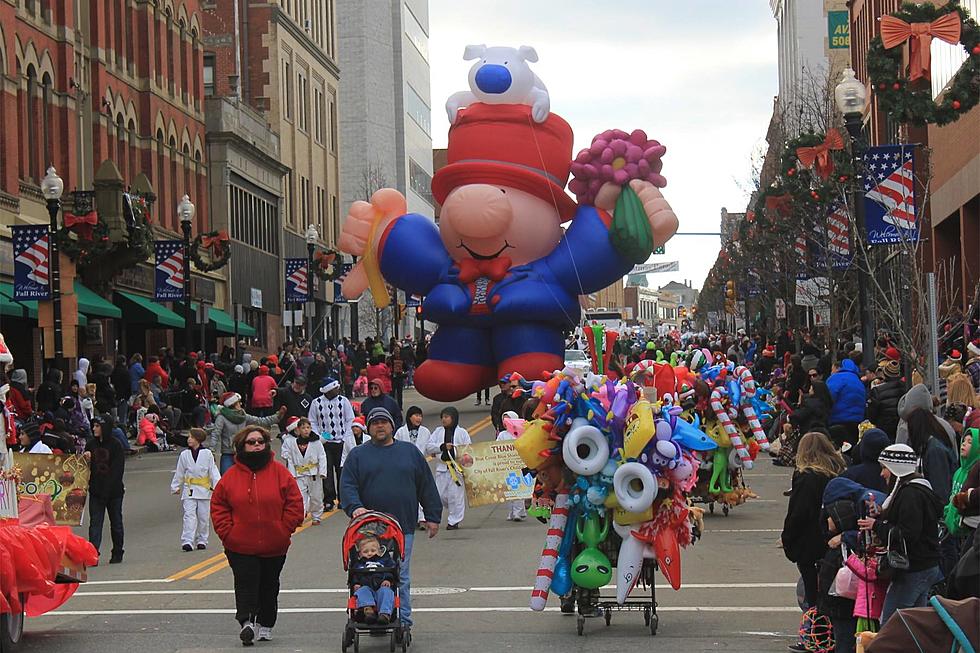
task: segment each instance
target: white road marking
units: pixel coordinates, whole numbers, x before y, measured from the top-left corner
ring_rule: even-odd
[[[173,609],[155,609],[137,610],[133,609],[115,610],[89,610],[83,611],[75,610],[57,611],[46,613],[40,617],[73,616],[117,616],[166,615],[172,618],[182,615],[233,615],[236,611],[232,609],[187,609],[181,608],[178,612]],[[772,613],[800,612],[798,606],[692,606],[688,607],[674,606],[657,606],[657,612],[682,612],[705,613],[709,612]],[[445,607],[413,607],[412,613],[461,613],[484,612],[532,612],[527,606],[473,607],[449,606]],[[338,607],[305,607],[301,608],[278,608],[279,614],[347,613],[347,609]],[[559,612],[560,608],[556,606],[545,608],[547,612]]]
[[[770,532],[781,533],[783,529],[720,529],[706,528],[704,532],[705,534],[728,533],[766,533]]]
[[[227,595],[234,594],[234,589],[187,589],[185,590],[145,590],[93,591],[77,591],[72,598],[90,597],[184,595]],[[493,586],[489,587],[453,588],[447,587],[413,588],[412,592],[413,596],[452,594],[468,592],[498,592],[529,591],[534,588],[528,586]],[[680,589],[732,589],[795,588],[797,583],[692,583],[684,585]],[[280,590],[280,594],[347,594],[349,590],[345,588],[288,588]],[[670,589],[669,585],[656,584],[656,589]],[[609,585],[602,589],[614,589],[615,586]]]
[[[127,580],[113,580],[91,581],[84,582],[84,586],[99,585],[112,585],[135,584],[169,583],[174,582],[170,579],[131,579]]]

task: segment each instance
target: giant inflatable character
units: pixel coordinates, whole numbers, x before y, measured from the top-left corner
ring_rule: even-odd
[[[564,120],[548,110],[547,91],[526,64],[537,56],[533,49],[469,47],[465,58],[481,57],[470,71],[470,92],[456,93],[446,107],[454,121],[449,133],[447,163],[432,179],[432,194],[442,207],[438,227],[426,216],[406,213],[406,200],[396,189],[381,189],[367,202],[354,202],[344,224],[339,249],[361,259],[342,284],[345,297],[357,298],[369,285],[379,306],[386,302],[385,283],[423,297],[423,318],[440,326],[431,339],[427,360],[415,371],[415,385],[422,394],[437,401],[455,401],[492,384],[503,375],[516,371],[528,379],[541,379],[543,372],[563,368],[564,332],[580,322],[579,296],[598,291],[625,275],[636,261],[667,240],[677,230],[677,218],[655,185],[639,175],[626,179],[620,171],[627,163],[627,157],[599,165],[616,169],[616,177],[588,195],[592,205],[577,204],[564,190],[571,168],[573,132]],[[650,243],[636,251],[635,242]],[[525,85],[511,93],[512,84]]]

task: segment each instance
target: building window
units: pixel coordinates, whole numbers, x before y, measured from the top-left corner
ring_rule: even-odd
[[[331,195],[331,221],[333,240],[331,241],[334,246],[339,242],[340,230],[339,205],[338,197],[334,195]]]
[[[313,129],[315,142],[323,144],[323,106],[324,96],[323,91],[315,87],[313,93]]]
[[[43,177],[38,176],[39,167],[38,142],[37,130],[29,127],[27,130],[28,152],[28,156],[27,177],[35,180],[39,180]],[[29,121],[33,121],[37,115],[37,81],[35,68],[31,64],[27,70],[27,84],[26,115]]]
[[[254,344],[260,346],[266,346],[268,329],[267,328],[266,315],[263,311],[249,307],[242,306],[244,322],[256,330],[256,336],[252,338]]]
[[[41,154],[40,158],[41,168],[38,172],[40,173],[45,170],[48,164],[54,164],[53,156],[48,154],[52,151],[51,115],[52,111],[50,104],[51,100],[51,91],[52,81],[49,74],[45,73],[42,80],[41,91],[41,119],[42,123],[40,148]]]
[[[205,53],[203,57],[203,71],[204,93],[206,97],[210,97],[214,95],[215,89],[215,63],[216,59],[214,53]]]
[[[434,206],[433,199],[431,193],[431,175],[413,159],[410,159],[410,185],[412,190],[430,204]]]
[[[307,78],[302,74],[297,75],[298,99],[298,128],[304,131],[308,129],[308,125],[307,121],[308,115],[308,85]]]
[[[428,51],[428,38],[425,32],[415,16],[410,9],[405,13],[405,28],[407,36],[424,60],[428,61],[429,52]]]
[[[319,233],[325,236],[326,234],[324,227],[324,206],[325,202],[324,198],[325,196],[323,188],[317,185],[316,196],[316,214],[317,226]]]
[[[287,120],[292,120],[293,114],[293,86],[292,81],[291,66],[288,61],[283,61],[283,78],[282,82],[283,94],[284,113]]]
[[[410,85],[407,85],[407,91],[405,95],[405,101],[406,111],[418,125],[426,134],[431,136],[431,109],[427,104]]]
[[[336,153],[339,145],[337,110],[336,106],[337,100],[335,92],[331,89],[330,96],[330,100],[328,106],[329,119],[330,137],[330,150],[332,153]]]

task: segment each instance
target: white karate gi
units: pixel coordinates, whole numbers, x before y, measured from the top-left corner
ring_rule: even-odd
[[[195,461],[191,449],[183,450],[178,459],[177,467],[171,485],[171,491],[175,492],[182,488],[181,497],[183,513],[181,544],[195,546],[200,544],[207,545],[210,531],[210,500],[213,489],[220,479],[220,474],[211,451],[201,446]]]
[[[284,456],[286,460],[288,469],[295,479],[303,497],[304,511],[310,513],[314,521],[321,521],[324,509],[324,502],[322,477],[327,468],[327,460],[325,451],[321,441],[317,438],[308,444],[305,453],[300,451],[299,445],[294,441],[292,445],[287,448]]]
[[[457,525],[463,520],[465,513],[465,488],[461,477],[457,486],[445,462],[441,461],[441,446],[445,439],[445,428],[440,426],[432,432],[425,449],[424,453],[435,456],[440,459],[436,467],[435,480],[444,507],[448,509],[448,525]],[[453,442],[457,456],[461,446],[471,444],[471,438],[468,432],[460,426],[456,426],[453,436]]]

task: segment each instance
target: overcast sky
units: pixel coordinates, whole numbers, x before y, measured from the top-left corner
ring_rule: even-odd
[[[549,89],[552,110],[568,121],[575,133],[574,155],[604,129],[619,128],[628,132],[639,127],[666,146],[663,173],[669,182],[663,192],[680,219],[680,231],[718,231],[721,206],[738,213],[746,208],[751,153],[763,141],[777,88],[776,25],[765,0],[606,0],[499,0],[483,3],[429,0],[433,147],[445,147],[448,127],[444,106],[449,94],[466,88],[470,63],[461,59],[466,44],[535,46],[540,60],[531,66]],[[673,280],[691,279],[699,288],[719,251],[718,237],[675,236],[667,245],[665,256],[652,257],[650,261],[680,261],[680,272],[650,276],[651,287]]]

